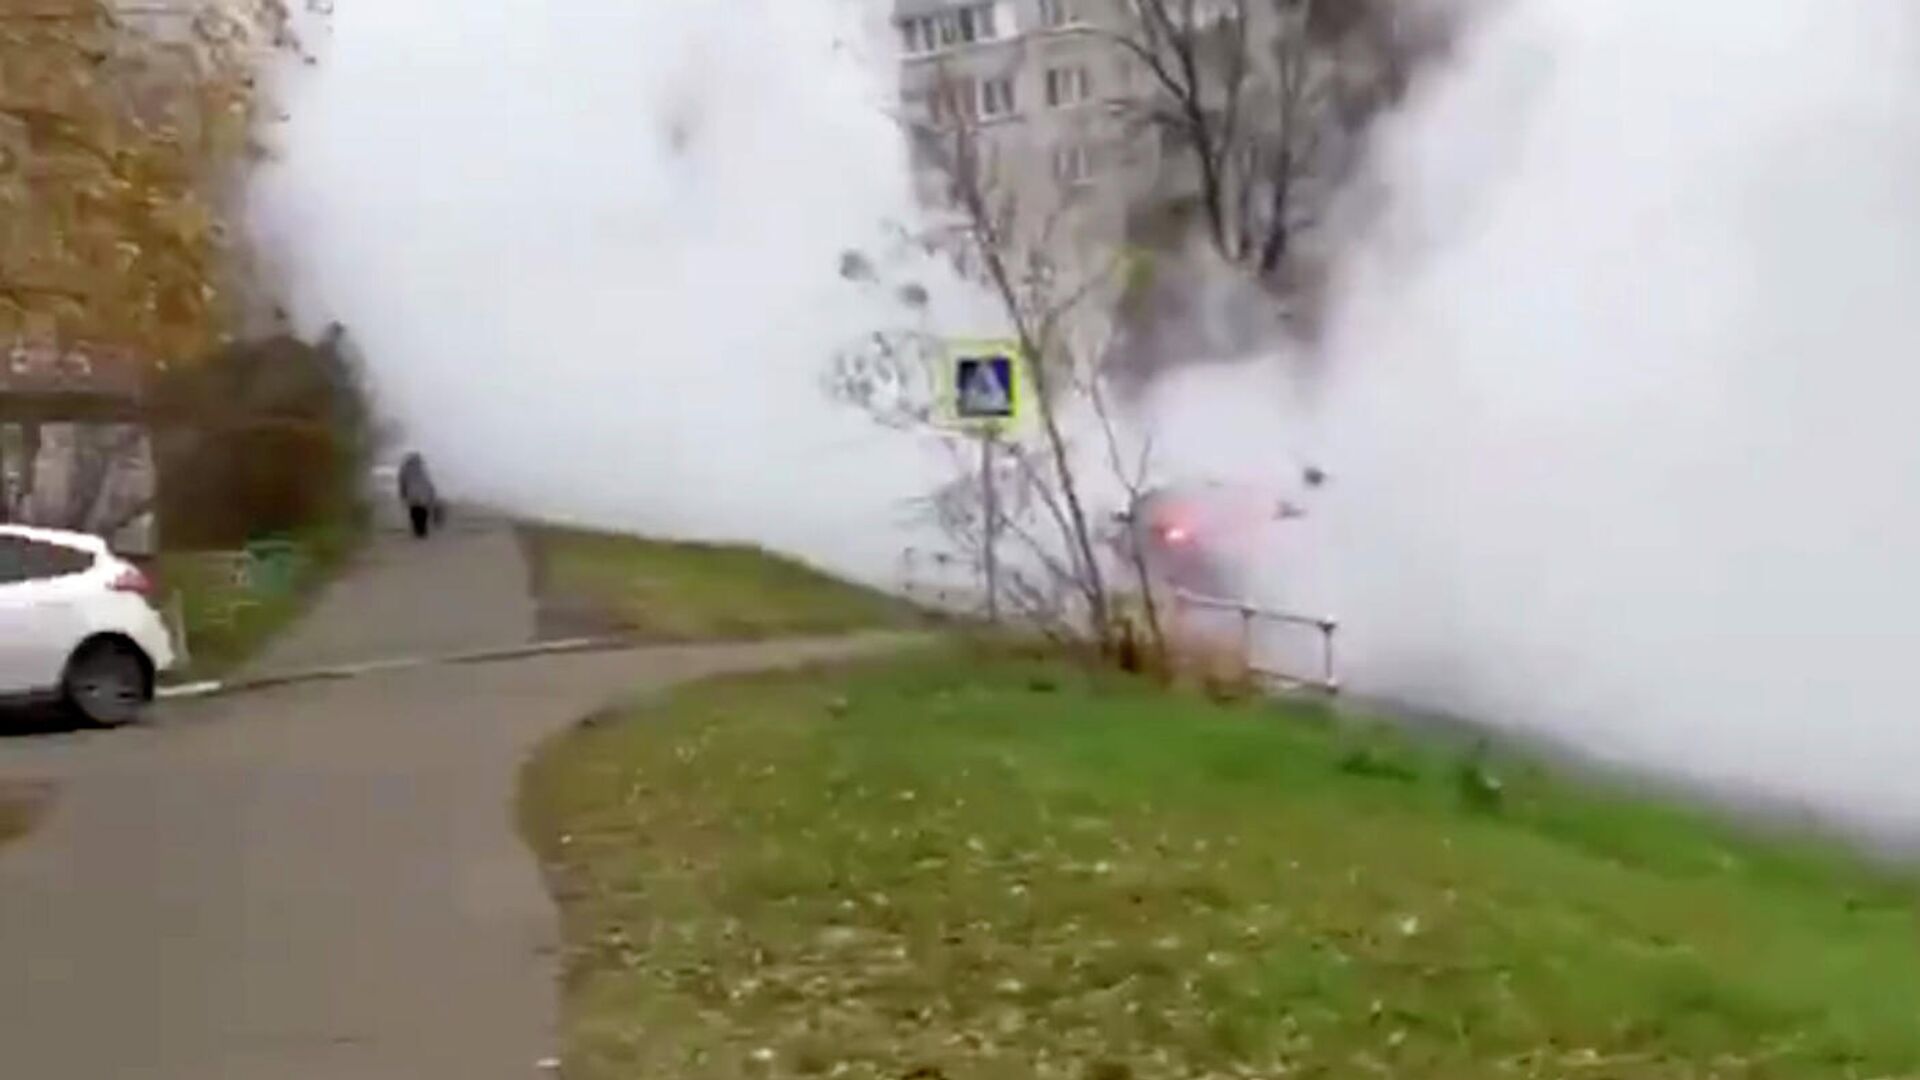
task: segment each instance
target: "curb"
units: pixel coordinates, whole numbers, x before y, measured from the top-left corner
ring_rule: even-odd
[[[635,647],[634,641],[616,637],[570,639],[449,654],[391,659],[224,680],[206,680],[158,688],[154,697],[161,701],[191,700],[314,682],[346,680],[375,674],[432,667],[501,662],[563,654],[623,650]]]

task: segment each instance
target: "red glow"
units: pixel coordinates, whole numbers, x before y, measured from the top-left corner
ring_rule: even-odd
[[[1163,531],[1163,537],[1166,542],[1173,545],[1183,545],[1191,540],[1193,534],[1185,527],[1178,524],[1172,524],[1165,527]]]

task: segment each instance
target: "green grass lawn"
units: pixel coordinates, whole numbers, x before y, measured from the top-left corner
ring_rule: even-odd
[[[523,531],[544,616],[571,620],[585,630],[623,633],[644,641],[675,642],[753,640],[792,635],[827,634],[904,625],[913,617],[906,605],[884,594],[839,580],[796,561],[750,546],[678,543],[551,527],[531,527]]]
[[[581,727],[549,744],[525,772],[521,816],[564,909],[566,1065],[569,1078],[800,1076],[962,1078],[1337,1077],[1884,1077],[1920,1075],[1920,937],[1914,888],[1811,844],[1748,838],[1688,812],[1582,787],[1527,765],[1482,766],[1293,704],[1218,704],[1038,658],[938,650],[856,667],[713,682]]]
[[[198,552],[168,552],[159,559],[158,575],[166,595],[178,594],[182,603],[191,663],[173,677],[183,680],[218,677],[232,671],[305,611],[309,602],[342,567],[364,539],[363,528],[342,524],[312,528],[293,538],[304,553],[299,572],[284,588],[254,589],[234,581],[223,564]]]

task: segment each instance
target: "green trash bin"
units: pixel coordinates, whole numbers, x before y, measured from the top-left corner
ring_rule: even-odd
[[[298,543],[282,539],[268,539],[253,542],[247,545],[249,588],[253,592],[270,596],[290,594],[295,588],[304,565],[305,553]]]

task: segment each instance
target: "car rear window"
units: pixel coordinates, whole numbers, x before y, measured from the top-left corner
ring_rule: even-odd
[[[54,578],[84,572],[93,565],[94,555],[80,549],[13,536],[0,536],[0,584],[17,583]]]

